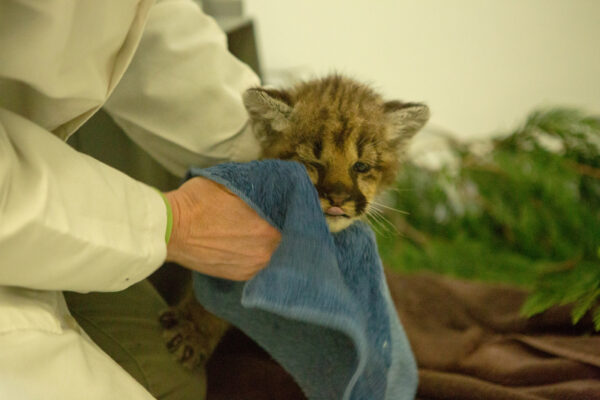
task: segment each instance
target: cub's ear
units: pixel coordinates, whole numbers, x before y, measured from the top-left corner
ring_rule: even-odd
[[[269,131],[262,134],[267,134],[271,131],[282,132],[289,123],[289,117],[293,108],[289,94],[284,91],[272,89],[258,88],[253,88],[246,90],[243,96],[243,101],[253,123],[263,129]]]
[[[391,127],[391,140],[399,144],[406,141],[414,136],[426,123],[429,119],[430,113],[428,106],[421,103],[405,103],[398,101],[389,101],[384,104],[384,114],[387,121]]]

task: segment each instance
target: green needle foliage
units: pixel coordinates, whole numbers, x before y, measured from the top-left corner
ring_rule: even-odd
[[[412,271],[425,269],[458,277],[515,284],[532,290],[522,309],[524,315],[531,316],[559,304],[573,304],[572,315],[574,324],[590,311],[596,330],[600,329],[600,119],[570,109],[552,109],[532,113],[521,128],[509,135],[483,143],[466,144],[446,139],[455,160],[439,170],[429,170],[409,163],[398,177],[397,190],[390,192],[392,208],[409,212],[405,214],[386,209],[384,222],[379,218],[373,220],[375,229],[381,232],[378,239],[384,263],[400,271]],[[387,225],[397,231],[397,235],[384,234]]]

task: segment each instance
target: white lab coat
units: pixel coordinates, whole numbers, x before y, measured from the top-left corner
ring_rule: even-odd
[[[247,118],[239,94],[259,82],[255,74],[226,51],[226,38],[212,19],[204,15],[193,1],[167,0],[154,4],[153,0],[69,1],[61,0],[27,1],[0,0],[0,399],[148,399],[153,397],[86,337],[69,314],[60,290],[89,291],[119,291],[145,278],[158,268],[165,259],[166,208],[157,191],[69,147],[63,142],[102,105],[126,133],[173,173],[182,175],[189,165],[209,165],[222,160],[242,160],[255,158],[258,146],[244,126]]]

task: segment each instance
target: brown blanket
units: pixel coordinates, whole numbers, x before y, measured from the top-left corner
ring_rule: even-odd
[[[402,322],[407,332],[419,366],[419,399],[456,399],[517,400],[550,399],[562,400],[575,399],[600,399],[600,335],[591,334],[592,328],[589,320],[572,327],[568,307],[558,307],[529,320],[522,318],[518,311],[527,293],[512,288],[469,282],[429,275],[400,276],[389,274],[388,282]]]
[[[449,399],[454,400],[534,400],[545,399],[568,400],[600,400],[600,335],[593,333],[591,321],[586,320],[572,327],[568,307],[557,307],[529,320],[520,317],[518,311],[526,295],[523,291],[512,288],[464,281],[425,274],[407,276],[388,272],[388,285],[419,365],[419,380],[418,399],[425,400]],[[299,400],[304,398],[292,379],[267,354],[237,331],[226,338],[209,364],[209,400],[236,399],[254,400],[271,399]]]

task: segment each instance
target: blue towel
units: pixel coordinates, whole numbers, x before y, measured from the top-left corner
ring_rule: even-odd
[[[358,221],[339,233],[331,234],[326,224],[316,191],[302,165],[294,162],[268,160],[248,163],[228,163],[205,169],[191,169],[187,177],[202,176],[225,186],[241,198],[282,233],[282,240],[268,266],[248,282],[235,282],[211,277],[196,273],[194,277],[194,290],[198,301],[210,311],[235,325],[258,343],[291,374],[309,399],[390,400],[414,399],[417,382],[416,363],[390,297],[373,233],[367,225]]]

